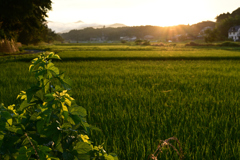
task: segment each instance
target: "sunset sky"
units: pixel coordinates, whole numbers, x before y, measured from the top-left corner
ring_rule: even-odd
[[[231,12],[239,7],[240,7],[240,0],[53,0],[52,11],[48,12],[49,18],[48,16],[47,20],[56,22],[67,23],[82,21],[85,23],[91,23],[108,24],[121,23],[129,26],[146,25],[169,26],[181,24],[192,24],[208,20],[215,21],[216,16],[222,13]]]

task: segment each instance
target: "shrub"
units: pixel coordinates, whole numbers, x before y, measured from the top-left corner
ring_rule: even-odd
[[[74,99],[70,96],[69,91],[71,88],[71,80],[65,77],[63,73],[60,73],[58,68],[52,63],[52,59],[60,59],[60,57],[52,52],[50,53],[43,53],[32,61],[32,63],[29,68],[30,73],[34,73],[37,81],[31,88],[25,91],[21,91],[17,98],[22,100],[21,105],[11,105],[5,108],[4,104],[0,104],[0,158],[5,160],[10,159],[24,160],[33,159],[66,159],[106,159],[117,160],[116,154],[106,154],[102,146],[93,146],[88,136],[90,130],[96,128],[88,124],[85,117],[87,114],[86,110],[82,107],[77,105]]]
[[[136,41],[135,39],[135,44],[138,45],[140,45],[143,41],[139,39],[137,39]]]
[[[234,42],[233,42],[228,41],[224,42],[220,44],[219,45],[219,46],[223,46],[236,47],[240,47],[240,45]]]
[[[125,40],[121,40],[121,44],[122,42],[123,44],[128,42]]]
[[[152,46],[166,46],[162,43],[155,43],[157,44],[152,44]]]
[[[187,46],[199,46],[199,44],[194,42],[189,42],[191,43],[184,45]]]
[[[142,44],[143,45],[150,45],[150,41],[146,40],[144,40]]]
[[[178,44],[169,44],[169,46],[176,46]]]

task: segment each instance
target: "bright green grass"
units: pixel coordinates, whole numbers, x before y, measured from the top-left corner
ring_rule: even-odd
[[[97,60],[225,60],[223,59],[230,60],[240,60],[240,51],[235,48],[221,48],[217,47],[211,48],[194,48],[180,47],[178,48],[174,48],[166,50],[157,51],[153,50],[145,51],[135,50],[137,51],[130,50],[122,51],[118,50],[114,51],[106,51],[102,50],[94,51],[80,51],[74,50],[59,51],[55,52],[58,53],[64,61],[74,61]],[[0,56],[0,62],[18,60],[30,62],[36,55],[33,54],[29,55]]]
[[[130,61],[126,60],[116,61],[82,61],[76,62],[70,61],[56,62],[56,66],[73,80],[72,96],[76,99],[77,103],[86,108],[88,112],[88,119],[89,123],[99,127],[103,132],[93,132],[91,137],[92,141],[98,144],[105,143],[104,146],[108,152],[114,152],[118,154],[120,160],[136,160],[147,159],[148,155],[154,152],[160,139],[166,139],[173,136],[177,137],[180,141],[183,147],[185,159],[240,159],[240,111],[239,106],[240,92],[240,65],[239,61],[224,60],[220,61],[151,61]],[[29,77],[28,69],[29,63],[19,62],[10,62],[0,64],[0,101],[8,105],[16,102],[16,97],[19,92],[26,89],[35,80]],[[164,153],[160,155],[162,159],[177,159],[176,153]],[[238,54],[231,51],[225,54]],[[145,54],[139,52],[138,54],[143,56]]]
[[[99,58],[107,58],[114,59],[121,58],[125,59],[130,58],[141,58],[145,59],[152,58],[158,59],[159,58],[164,58],[168,59],[168,58],[172,59],[189,58],[197,58],[195,59],[202,58],[240,58],[240,52],[238,51],[231,51],[223,50],[209,49],[203,50],[198,49],[200,50],[188,50],[190,51],[183,50],[175,51],[177,50],[167,51],[110,51],[83,51],[85,52],[79,51],[64,51],[59,53],[59,54],[63,59],[66,58],[73,58],[73,60],[77,58],[83,59],[92,58],[98,59]]]
[[[84,44],[78,43],[80,44],[66,44],[52,45],[32,46],[26,46],[21,49],[40,49],[52,51],[56,52],[67,51],[183,51],[202,50],[207,50],[211,49],[218,50],[226,50],[224,49],[231,50],[236,50],[240,51],[240,47],[230,47],[210,46],[203,46],[195,47],[185,46],[185,43],[176,43],[176,46],[172,46],[174,45],[170,43],[165,44],[165,46],[146,46],[142,45],[126,44],[109,44],[105,43],[99,44],[91,44],[82,43]]]

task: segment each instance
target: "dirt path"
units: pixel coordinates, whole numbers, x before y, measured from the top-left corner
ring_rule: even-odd
[[[15,53],[0,55],[1,56],[5,56],[18,55],[22,55],[31,54],[35,54],[40,53],[45,51],[41,50],[24,50],[24,52],[20,53]]]

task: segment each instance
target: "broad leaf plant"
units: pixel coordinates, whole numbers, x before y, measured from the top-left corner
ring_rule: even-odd
[[[22,101],[20,105],[11,105],[7,107],[0,103],[0,159],[9,160],[7,159],[22,160],[36,159],[43,160],[87,160],[92,159],[96,160],[100,159],[113,160],[118,160],[117,156],[113,153],[107,154],[101,145],[99,146],[93,146],[88,136],[91,129],[95,128],[88,124],[85,118],[87,114],[85,108],[77,105],[74,99],[70,96],[69,92],[71,88],[71,83],[70,79],[66,78],[52,62],[53,58],[60,60],[60,57],[52,52],[45,52],[38,56],[38,58],[33,59],[29,69],[30,73],[34,73],[37,82],[29,89],[20,93],[20,94],[16,97]]]

